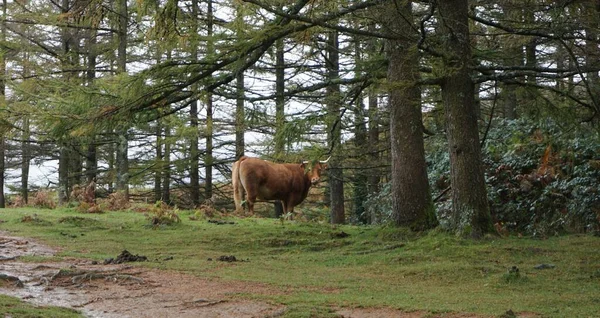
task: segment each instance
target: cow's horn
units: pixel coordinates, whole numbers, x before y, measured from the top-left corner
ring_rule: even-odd
[[[324,161],[320,161],[320,163],[327,163],[331,158],[331,156],[328,157],[330,158],[328,158]]]

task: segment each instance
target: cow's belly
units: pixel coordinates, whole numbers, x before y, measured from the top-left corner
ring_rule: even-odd
[[[276,198],[274,198],[275,192],[264,186],[260,187],[259,188],[258,195],[258,199],[265,200],[272,200]]]

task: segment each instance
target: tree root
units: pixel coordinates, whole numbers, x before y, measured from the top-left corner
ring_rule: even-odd
[[[104,279],[105,281],[109,281],[117,283],[121,283],[127,281],[133,281],[143,285],[144,281],[142,278],[136,277],[132,274],[122,274],[114,272],[83,271],[75,271],[64,269],[58,270],[58,272],[51,276],[49,280],[52,281],[62,277],[71,277],[71,282],[74,284],[78,284],[84,281],[90,281],[98,279]]]

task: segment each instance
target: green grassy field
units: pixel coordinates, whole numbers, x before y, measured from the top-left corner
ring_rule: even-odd
[[[228,219],[236,224],[219,225],[202,220],[193,221],[188,218],[193,212],[180,211],[181,223],[153,229],[142,214],[131,212],[111,212],[103,214],[83,214],[68,210],[5,209],[0,212],[0,230],[10,231],[13,235],[36,238],[49,245],[63,247],[59,257],[75,257],[102,260],[115,256],[125,249],[133,253],[147,256],[150,261],[138,265],[186,272],[196,276],[266,283],[286,289],[286,293],[275,295],[238,295],[288,305],[287,317],[302,317],[317,312],[316,316],[327,315],[331,307],[389,307],[410,311],[475,313],[486,315],[500,315],[508,310],[537,313],[545,317],[600,317],[600,238],[583,235],[552,237],[544,240],[512,237],[508,238],[491,237],[480,241],[465,240],[437,231],[418,233],[389,227],[333,226],[325,224],[282,222],[272,219]],[[233,255],[248,262],[226,263],[208,260],[222,255]],[[556,265],[553,269],[538,270],[533,267],[543,263]],[[519,268],[519,276],[507,272],[513,265]],[[165,262],[166,256],[174,259]]]

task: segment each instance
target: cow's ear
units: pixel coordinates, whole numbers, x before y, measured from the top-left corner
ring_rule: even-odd
[[[303,161],[300,165],[300,167],[304,169],[306,166],[306,165]]]

